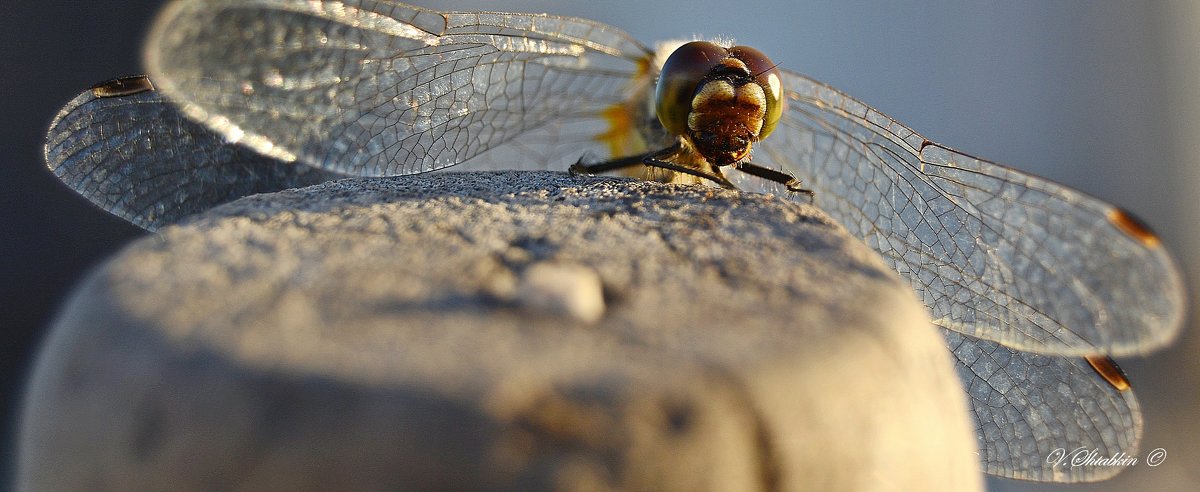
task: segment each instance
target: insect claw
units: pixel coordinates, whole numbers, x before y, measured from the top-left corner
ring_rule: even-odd
[[[807,195],[809,199],[809,203],[812,204],[815,198],[815,194],[813,190],[803,188],[800,179],[793,178],[784,184],[786,188],[793,196],[798,193]]]
[[[790,191],[804,193],[811,195],[813,194],[813,191],[802,187],[802,182],[798,179],[794,178],[785,183],[785,187]]]

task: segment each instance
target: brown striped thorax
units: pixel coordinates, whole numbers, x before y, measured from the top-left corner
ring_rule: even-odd
[[[754,142],[761,140],[771,133],[782,115],[783,103],[780,75],[774,63],[757,49],[743,46],[727,48],[705,41],[694,41],[682,45],[671,54],[664,64],[656,88],[656,109],[659,120],[670,133],[681,136],[685,144],[717,166],[729,165],[747,159]]]

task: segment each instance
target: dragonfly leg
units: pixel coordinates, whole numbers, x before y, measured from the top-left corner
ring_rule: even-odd
[[[584,164],[582,159],[569,167],[569,172],[573,174],[597,174],[641,164],[646,159],[651,157],[655,152],[648,153],[630,156],[592,164]]]
[[[815,193],[811,190],[803,188],[800,180],[789,174],[757,165],[750,162],[743,162],[735,165],[738,170],[766,180],[778,183],[783,184],[789,192],[806,194],[811,202]]]
[[[648,157],[643,162],[645,165],[674,171],[699,177],[715,182],[723,188],[737,190],[736,186],[717,171],[713,172],[709,172],[689,167],[676,164],[668,161],[664,161],[653,157]]]
[[[648,159],[661,158],[675,153],[679,151],[682,146],[678,143],[663,149],[592,164],[585,164],[582,157],[568,169],[570,173],[585,174],[597,174],[637,165],[642,165]]]
[[[568,169],[572,173],[583,173],[592,174],[610,171],[636,165],[643,165],[665,169],[695,176],[715,182],[724,188],[737,189],[734,185],[717,170],[709,172],[681,165],[665,160],[681,151],[682,147],[681,143],[676,143],[666,148],[642,154],[620,158],[608,161],[592,164],[583,164],[582,159]]]

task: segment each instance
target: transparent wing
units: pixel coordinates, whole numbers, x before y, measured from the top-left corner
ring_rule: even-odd
[[[913,286],[939,326],[1018,349],[1047,354],[1072,355],[1141,353],[1168,343],[1181,328],[1185,296],[1178,268],[1155,236],[1118,208],[1054,183],[933,144],[912,130],[839,91],[789,71],[784,75],[788,107],[774,134],[756,146],[755,162],[789,171],[816,192],[816,203],[874,248]],[[745,189],[780,193],[775,184],[731,172]]]
[[[957,367],[972,404],[984,471],[990,474],[1028,480],[1070,482],[1103,480],[1119,472],[1123,467],[1102,465],[1080,466],[1071,462],[1077,450],[1095,451],[1099,457],[1136,456],[1142,429],[1141,415],[1132,391],[1120,391],[1099,376],[1082,357],[1048,356],[1013,350],[996,343],[972,338],[947,330],[942,331],[959,363]]]
[[[562,142],[591,142],[603,128],[573,126],[576,121],[599,121],[602,110],[625,99],[631,81],[645,76],[648,51],[619,30],[587,20],[533,14],[439,13],[388,1],[354,0],[185,0],[172,3],[157,20],[148,41],[145,56],[152,75],[164,90],[187,114],[228,138],[283,161],[295,160],[326,169],[357,175],[394,175],[429,171],[461,163],[486,150],[508,145],[527,156],[531,140],[541,145],[540,153],[566,161],[564,154],[579,158],[581,147],[568,154],[554,150]]]
[[[79,95],[62,108],[48,129],[45,156],[49,169],[66,184],[98,206],[143,228],[154,230],[186,216],[247,195],[311,185],[343,176],[302,165],[282,163],[226,142],[214,132],[184,118],[175,106],[165,101],[144,76],[136,76],[101,84]]]
[[[755,162],[792,172],[816,193],[816,203],[871,245],[912,285],[944,332],[971,400],[984,468],[990,474],[1030,480],[1097,481],[1118,472],[1118,467],[1071,467],[1047,463],[1054,450],[1095,449],[1102,457],[1136,453],[1142,423],[1133,392],[1118,390],[1093,369],[1082,355],[1140,353],[1170,342],[1181,326],[1185,294],[1176,265],[1151,233],[1117,208],[1060,185],[942,147],[843,93],[798,74],[785,72],[788,108],[774,134],[756,146]],[[743,189],[783,194],[778,185],[737,172],[729,175]]]

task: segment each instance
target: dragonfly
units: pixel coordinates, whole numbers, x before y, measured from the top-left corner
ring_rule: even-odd
[[[615,27],[584,19],[543,14],[435,11],[385,0],[176,0],[155,21],[144,52],[149,76],[131,76],[99,84],[67,103],[51,124],[45,149],[48,166],[62,181],[102,208],[151,231],[238,197],[355,176],[405,175],[448,169],[614,169],[665,182],[712,184],[814,202],[875,250],[914,289],[945,337],[972,406],[983,470],[992,475],[1029,480],[1070,482],[1104,480],[1119,467],[1061,467],[1047,460],[1056,448],[1094,450],[1099,456],[1136,455],[1143,420],[1129,381],[1111,357],[1142,354],[1169,343],[1181,328],[1186,295],[1176,263],[1156,235],[1128,212],[1070,188],[938,144],[839,90],[733,47],[713,45],[721,68],[681,66],[702,79],[676,88],[669,59],[681,42],[650,49]],[[740,147],[724,158],[700,149],[703,139],[689,119],[703,85],[723,81],[717,101],[751,101],[739,118]],[[734,113],[724,112],[709,123],[727,126]],[[661,91],[682,102],[659,103]]]

